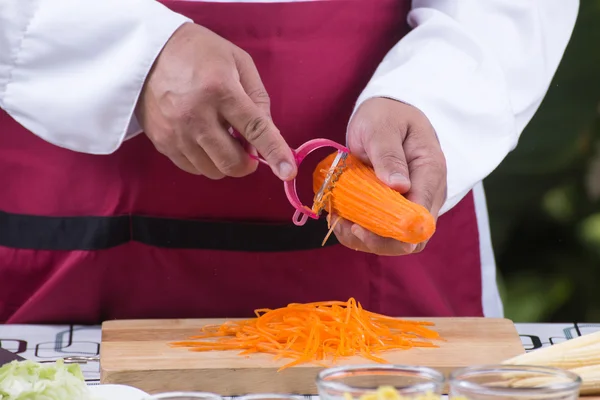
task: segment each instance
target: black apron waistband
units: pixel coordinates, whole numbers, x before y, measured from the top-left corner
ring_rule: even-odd
[[[96,216],[66,217],[55,217],[7,213],[0,211],[0,246],[22,249],[63,251],[83,250],[87,251],[108,249],[133,241],[156,247],[176,249],[191,249],[260,252],[274,252],[307,250],[320,248],[328,230],[326,221],[322,219],[317,221],[309,219],[302,228],[293,224],[275,223],[221,222],[150,217],[137,215],[100,217]],[[325,246],[338,244],[335,235],[331,235]]]

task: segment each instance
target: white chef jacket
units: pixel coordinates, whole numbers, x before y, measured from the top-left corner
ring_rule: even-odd
[[[418,107],[428,117],[436,131],[446,158],[448,171],[448,197],[440,213],[448,211],[473,188],[480,231],[484,314],[498,317],[502,312],[495,281],[495,267],[491,245],[482,181],[516,145],[521,133],[541,103],[569,40],[578,14],[579,0],[413,0],[408,22],[413,29],[387,55],[358,99],[356,107],[369,98],[380,96],[396,99]],[[133,111],[145,78],[155,58],[174,31],[189,19],[152,0],[0,0],[0,107],[30,131],[52,144],[80,152],[102,154],[114,153],[124,141],[140,132]]]

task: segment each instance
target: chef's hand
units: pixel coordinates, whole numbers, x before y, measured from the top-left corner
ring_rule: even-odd
[[[260,153],[269,164],[276,175],[283,180],[290,180],[296,175],[297,169],[291,150],[270,118],[270,107],[268,95],[251,58],[247,53],[209,30],[196,24],[186,23],[174,33],[157,59],[146,81],[136,109],[136,114],[144,131],[157,149],[183,170],[213,179],[219,179],[226,176],[241,177],[250,174],[256,170],[258,163],[249,157],[248,153],[239,142],[230,135],[228,129],[232,127],[247,139],[252,154]]]
[[[446,196],[446,162],[433,128],[423,113],[413,107],[394,100],[383,98],[374,98],[366,101],[360,106],[350,122],[348,134],[348,144],[352,153],[373,166],[377,176],[387,185],[403,194],[410,200],[422,205],[430,211],[436,220]],[[421,243],[417,246],[378,236],[348,221],[340,220],[334,231],[339,241],[344,245],[352,249],[382,255],[401,255],[415,253],[423,250],[427,242]]]

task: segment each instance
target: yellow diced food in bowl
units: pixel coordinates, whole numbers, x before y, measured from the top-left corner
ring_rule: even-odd
[[[415,396],[410,397],[401,395],[394,387],[390,386],[380,386],[376,392],[368,394],[361,395],[358,400],[439,400],[441,396],[432,392],[423,393]],[[344,400],[357,400],[349,393],[344,393]],[[467,400],[467,398],[461,396],[459,397],[452,397],[452,400]]]

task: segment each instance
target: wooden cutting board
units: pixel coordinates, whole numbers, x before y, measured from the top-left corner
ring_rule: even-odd
[[[177,320],[126,320],[105,322],[102,327],[102,336],[100,366],[102,383],[131,385],[149,393],[169,391],[208,391],[227,396],[256,393],[277,393],[316,394],[315,377],[322,367],[311,365],[303,365],[277,372],[278,368],[290,360],[274,362],[271,355],[256,354],[249,358],[239,356],[238,351],[222,352],[191,352],[184,348],[170,348],[167,343],[185,339],[196,334],[204,324],[221,324],[224,320],[181,319]],[[438,343],[440,348],[421,348],[385,353],[384,358],[394,364],[420,365],[435,368],[445,373],[464,366],[497,363],[525,352],[513,322],[506,319],[467,318],[429,318],[436,324],[435,328],[447,341]],[[359,357],[352,357],[337,364],[362,364],[371,362]]]

